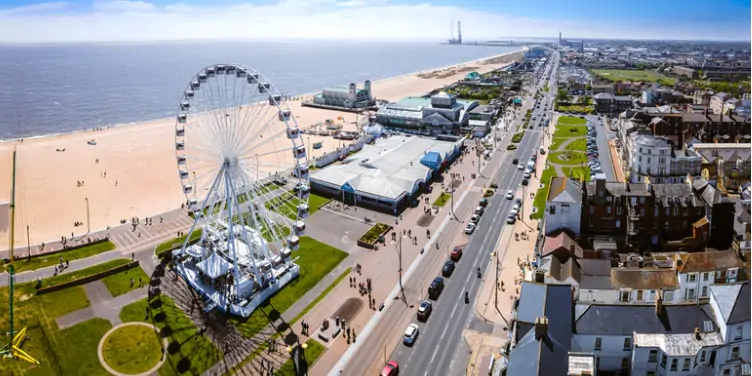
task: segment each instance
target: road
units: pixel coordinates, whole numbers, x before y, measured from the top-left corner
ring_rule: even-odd
[[[434,303],[433,313],[426,323],[418,323],[416,316],[417,305],[427,295],[425,289],[432,279],[440,274],[441,266],[447,258],[445,252],[434,252],[426,255],[416,272],[403,282],[409,305],[394,303],[386,310],[368,337],[359,339],[362,345],[352,360],[345,365],[342,375],[366,375],[374,368],[374,364],[382,364],[387,360],[396,360],[400,365],[401,373],[412,375],[446,375],[454,368],[452,362],[461,362],[465,357],[457,356],[462,343],[461,335],[473,316],[474,300],[482,283],[476,274],[476,269],[486,270],[512,206],[512,201],[504,199],[504,192],[510,189],[518,191],[524,172],[510,162],[514,157],[522,163],[526,163],[537,150],[542,140],[542,128],[536,127],[528,130],[515,152],[497,151],[488,167],[498,166],[498,158],[502,158],[501,167],[495,171],[484,171],[499,187],[499,194],[492,196],[477,229],[464,249],[464,254],[452,276],[445,279],[445,289]],[[455,211],[460,220],[468,220],[481,196],[480,185],[491,184],[488,180],[480,179],[461,204],[457,205]],[[450,221],[439,237],[439,244],[449,244],[464,227],[464,222]],[[420,332],[417,341],[412,347],[405,347],[400,340],[407,325],[414,322],[420,326]],[[470,303],[465,304],[464,291],[469,291]],[[532,98],[525,101],[524,111],[532,104]],[[509,137],[499,147],[504,150]],[[396,348],[387,354],[388,348],[397,344]],[[538,88],[544,87],[544,82],[539,82]],[[463,363],[459,369],[464,369]]]

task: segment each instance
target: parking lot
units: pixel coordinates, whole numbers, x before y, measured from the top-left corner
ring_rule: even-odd
[[[615,134],[606,127],[601,118],[596,116],[586,116],[588,128],[588,153],[591,149],[597,153],[597,157],[593,158],[589,156],[588,161],[588,165],[591,170],[591,179],[594,177],[593,172],[597,173],[600,172],[604,174],[607,181],[616,181],[613,167],[613,163],[609,149],[608,140],[615,137]],[[599,168],[596,169],[592,168],[595,166]]]

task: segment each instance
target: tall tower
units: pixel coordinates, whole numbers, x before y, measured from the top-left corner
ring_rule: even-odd
[[[461,25],[461,21],[458,21],[457,25],[458,31],[458,38],[457,40],[458,44],[462,44],[462,36]]]
[[[562,34],[559,30],[558,43],[558,47],[561,47],[562,43]]]

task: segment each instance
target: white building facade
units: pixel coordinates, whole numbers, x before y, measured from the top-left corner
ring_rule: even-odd
[[[702,158],[694,152],[690,150],[679,149],[675,150],[672,144],[667,138],[636,132],[629,135],[626,146],[625,161],[629,168],[629,181],[633,183],[645,182],[647,177],[653,183],[680,183],[685,181],[688,175],[700,177]]]

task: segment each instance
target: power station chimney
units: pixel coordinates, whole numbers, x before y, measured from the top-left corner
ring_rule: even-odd
[[[462,36],[461,25],[461,21],[458,21],[457,27],[458,29],[458,44],[462,44]]]

